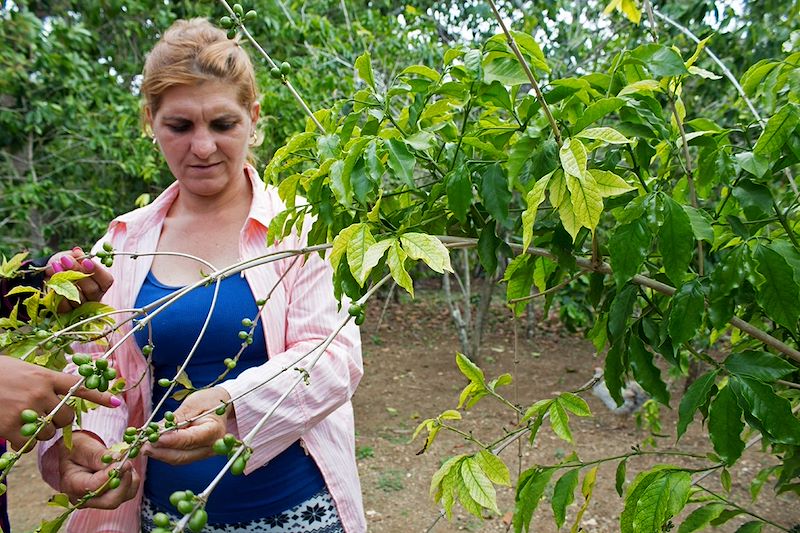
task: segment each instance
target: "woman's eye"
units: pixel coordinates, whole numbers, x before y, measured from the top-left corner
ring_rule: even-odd
[[[227,131],[235,127],[237,123],[231,122],[213,122],[212,127],[218,131]]]
[[[170,131],[177,133],[180,133],[188,131],[190,127],[190,124],[185,123],[182,123],[178,124],[168,124],[167,127]]]

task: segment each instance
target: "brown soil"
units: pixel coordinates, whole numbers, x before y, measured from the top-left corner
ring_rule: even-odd
[[[513,491],[503,488],[498,489],[501,514],[482,521],[456,506],[452,520],[438,519],[439,508],[428,495],[430,479],[443,460],[452,455],[474,451],[462,437],[442,433],[427,454],[418,455],[423,439],[408,443],[419,421],[456,407],[459,394],[466,382],[454,363],[459,348],[446,307],[437,291],[419,291],[416,300],[388,304],[379,325],[383,302],[371,303],[367,321],[362,328],[365,374],[354,399],[357,425],[356,440],[364,502],[370,531],[378,533],[480,531],[507,531],[513,507]],[[575,390],[590,379],[598,363],[590,344],[550,322],[539,323],[534,340],[524,338],[524,321],[520,321],[515,351],[514,322],[501,304],[496,305],[488,327],[480,362],[488,378],[510,371],[516,383],[499,390],[513,402],[524,406],[560,391]],[[574,450],[585,461],[625,453],[648,437],[647,431],[638,428],[634,417],[613,415],[592,395],[585,396],[595,417],[569,419],[576,445],[559,440],[545,424],[532,447],[524,438],[520,446],[510,445],[501,455],[516,478],[520,456],[523,470],[535,464],[554,464]],[[795,495],[777,495],[767,486],[754,504],[749,498],[749,482],[760,469],[775,463],[755,445],[731,471],[734,498],[741,505],[788,528],[800,521],[800,503]],[[16,532],[28,531],[43,518],[57,515],[57,509],[44,505],[51,492],[39,479],[33,456],[12,473],[10,491],[11,518]],[[609,533],[619,530],[618,519],[623,503],[614,490],[614,462],[601,466],[593,498],[581,520],[582,532]],[[514,425],[514,414],[496,400],[484,399],[464,414],[457,426],[487,443]],[[703,454],[711,448],[697,420],[680,442],[681,449]],[[556,531],[546,493],[532,523],[531,531],[546,533]],[[658,462],[682,463],[678,460],[639,457],[628,462],[628,482],[639,471]],[[663,434],[674,435],[677,403],[670,409],[662,409]],[[583,500],[577,492],[576,503],[568,508],[565,530],[569,530]],[[717,474],[703,481],[704,487],[722,492]],[[736,518],[715,531],[735,531],[745,520]],[[674,442],[674,437],[657,438],[659,450],[667,450]],[[683,382],[672,382],[672,392],[682,389]],[[763,531],[778,531],[767,526]]]

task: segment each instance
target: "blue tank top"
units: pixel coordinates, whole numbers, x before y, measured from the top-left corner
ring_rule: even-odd
[[[307,500],[324,487],[322,475],[311,457],[306,454],[298,441],[265,465],[246,476],[234,476],[228,472],[212,494],[206,507],[210,523],[228,523],[255,520],[277,514]],[[198,388],[214,381],[225,369],[223,361],[226,357],[233,358],[242,345],[237,333],[243,329],[241,322],[246,317],[254,320],[257,310],[255,300],[245,279],[239,275],[222,280],[216,305],[206,332],[187,369],[187,373],[194,386]],[[152,355],[153,377],[153,407],[161,400],[166,389],[156,385],[160,378],[172,379],[198,336],[210,307],[214,289],[212,285],[193,290],[154,318],[151,323],[154,349]],[[186,465],[175,466],[149,458],[144,488],[145,495],[158,507],[174,511],[168,499],[172,491],[189,489],[199,494],[226,464],[227,457],[216,456]],[[236,367],[227,374],[226,379],[235,378],[246,369],[263,364],[267,358],[263,327],[260,322],[253,335],[253,343],[242,353]],[[146,305],[178,289],[162,284],[149,272],[136,300],[137,308]],[[154,419],[160,420],[166,410],[175,411],[181,403],[169,397]],[[148,343],[148,327],[134,335],[140,347]]]

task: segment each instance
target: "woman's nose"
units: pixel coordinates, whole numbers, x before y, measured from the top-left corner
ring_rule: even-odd
[[[193,154],[202,159],[206,159],[213,154],[216,149],[216,144],[212,134],[207,130],[203,129],[199,129],[195,133],[192,139],[191,148]]]

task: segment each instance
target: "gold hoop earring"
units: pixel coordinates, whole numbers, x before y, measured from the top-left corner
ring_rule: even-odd
[[[152,144],[156,145],[157,144],[157,140],[155,135],[153,135],[151,136]]]
[[[256,131],[254,130],[251,135],[249,144],[250,146],[254,146],[257,142],[258,140],[258,136]]]

